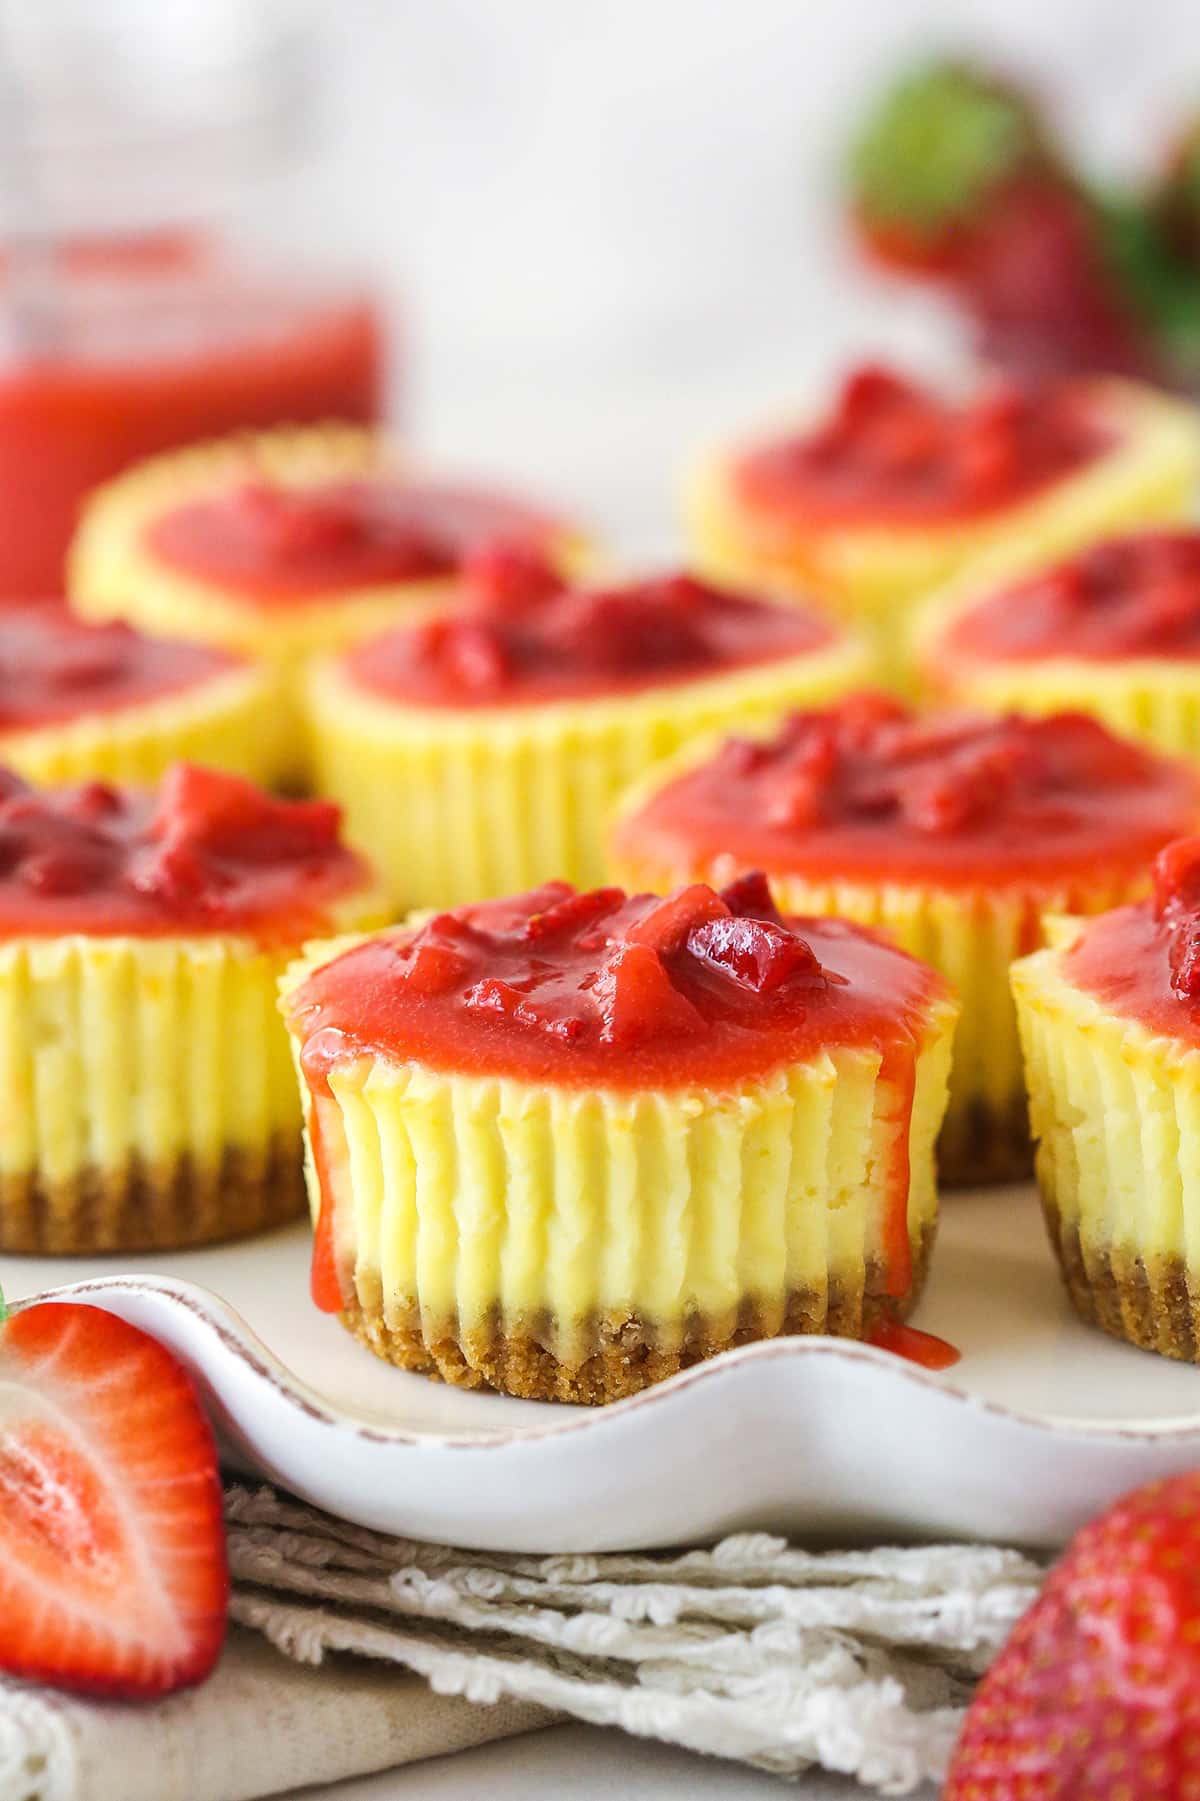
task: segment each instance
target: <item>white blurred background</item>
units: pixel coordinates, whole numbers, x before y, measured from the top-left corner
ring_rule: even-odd
[[[977,49],[1037,78],[1059,107],[1068,136],[1110,168],[1145,163],[1179,115],[1200,102],[1200,8],[1195,0],[308,0],[318,81],[299,179],[244,197],[255,231],[351,258],[381,284],[404,327],[404,422],[433,456],[524,478],[646,546],[666,543],[677,463],[698,442],[758,413],[780,413],[862,348],[888,348],[927,363],[952,361],[963,350],[958,324],[923,296],[863,275],[838,233],[836,171],[848,124],[880,81],[920,50]],[[277,9],[262,0],[0,0],[15,35],[56,6],[95,21],[120,16],[144,42],[194,39],[197,53]]]
[[[838,233],[837,167],[848,121],[899,61],[926,48],[975,47],[1037,77],[1061,108],[1069,136],[1110,167],[1146,161],[1176,115],[1200,104],[1200,9],[1194,0],[347,0],[318,9],[330,73],[320,169],[323,225],[343,247],[381,271],[410,316],[410,424],[438,455],[512,467],[644,540],[658,542],[669,521],[672,477],[681,453],[733,422],[783,409],[859,348],[884,345],[930,362],[959,352],[957,324],[925,299],[862,274]]]

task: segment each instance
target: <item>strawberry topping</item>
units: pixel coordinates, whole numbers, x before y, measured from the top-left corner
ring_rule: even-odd
[[[1143,531],[1099,543],[1011,587],[1000,589],[962,614],[947,631],[941,648],[951,660],[957,655],[1020,659],[1059,656],[1079,659],[1200,657],[1200,530]]]
[[[1200,783],[1192,770],[1122,740],[1087,715],[988,718],[957,714],[920,716],[888,696],[854,695],[827,709],[793,715],[768,739],[730,739],[706,761],[667,781],[616,828],[618,850],[636,862],[705,875],[713,869],[764,867],[817,880],[859,877],[962,882],[1020,878],[1036,871],[1065,877],[1096,863],[1143,867],[1169,838],[1192,828],[1200,815]]]
[[[728,592],[682,574],[603,588],[572,588],[535,552],[501,547],[472,562],[466,575],[467,604],[461,609],[403,627],[354,648],[345,659],[344,667],[359,688],[422,706],[462,707],[576,699],[688,680],[825,648],[834,641],[834,629],[815,613]]]
[[[43,935],[71,932],[164,934],[185,931],[246,931],[259,938],[293,942],[328,925],[331,902],[368,879],[365,863],[339,842],[339,810],[327,801],[279,801],[240,777],[181,763],[164,776],[157,794],[93,781],[78,787],[37,791],[9,772],[0,772],[0,934]]]
[[[1023,386],[998,380],[966,402],[954,402],[886,369],[870,365],[850,373],[829,417],[812,430],[752,449],[737,465],[736,478],[741,498],[754,512],[816,523],[927,523],[982,514],[1025,498],[1088,465],[1112,446],[1112,434],[1093,417],[1084,387],[1064,383]]]
[[[223,1643],[228,1589],[220,1490],[214,1441],[189,1376],[172,1355],[142,1331],[97,1308],[44,1302],[19,1310],[0,1328],[0,1670],[56,1686],[125,1699],[150,1698],[199,1682],[210,1672]]]
[[[331,1065],[370,1051],[445,1069],[634,1088],[749,1078],[829,1044],[894,1043],[909,1057],[929,999],[941,992],[940,978],[864,930],[833,920],[784,920],[758,876],[743,879],[720,893],[700,883],[663,899],[609,888],[581,895],[564,883],[551,883],[527,895],[465,907],[366,941],[313,973],[289,1002],[309,1081],[320,1093]]]
[[[388,476],[291,486],[253,475],[212,494],[166,510],[149,522],[145,542],[155,556],[184,574],[229,590],[235,597],[262,604],[315,599],[337,591],[450,577],[493,539],[545,541],[554,528],[548,518],[507,497],[478,490]]]
[[[1064,972],[1075,986],[1095,996],[1109,1009],[1144,1026],[1150,1032],[1200,1046],[1200,836],[1173,841],[1162,850],[1153,864],[1153,894],[1145,901],[1112,910],[1088,922],[1064,957]]]
[[[111,712],[179,693],[238,667],[240,660],[222,651],[189,643],[143,636],[119,621],[93,626],[77,619],[58,603],[39,602],[25,606],[11,604],[0,613],[0,731],[20,731],[72,720],[86,714]]]

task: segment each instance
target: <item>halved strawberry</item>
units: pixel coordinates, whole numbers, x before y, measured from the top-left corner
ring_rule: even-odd
[[[17,1311],[0,1323],[0,1670],[60,1687],[130,1699],[160,1695],[202,1681],[220,1653],[226,1623],[228,1577],[215,1444],[190,1377],[175,1357],[144,1332],[95,1307],[42,1302]]]

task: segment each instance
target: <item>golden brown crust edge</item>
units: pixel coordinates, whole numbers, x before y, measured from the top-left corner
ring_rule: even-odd
[[[148,1169],[136,1162],[111,1170],[91,1165],[69,1180],[46,1183],[37,1172],[0,1174],[0,1252],[56,1255],[154,1251],[196,1247],[259,1232],[298,1218],[306,1208],[300,1140],[280,1135],[264,1148],[228,1147],[217,1165],[200,1166],[186,1153],[164,1168]]]
[[[939,1183],[952,1186],[1027,1181],[1033,1174],[1034,1159],[1026,1093],[1023,1087],[1012,1095],[1007,1106],[999,1108],[977,1097],[957,1113],[948,1117],[936,1143],[936,1164]]]
[[[1042,1197],[1048,1232],[1072,1305],[1083,1322],[1136,1346],[1176,1360],[1200,1363],[1200,1273],[1190,1271],[1182,1257],[1158,1256],[1147,1262],[1133,1252],[1119,1247],[1084,1246],[1076,1225],[1064,1222],[1052,1200]]]
[[[467,1388],[489,1388],[525,1399],[596,1405],[627,1397],[734,1346],[777,1336],[824,1333],[862,1340],[879,1317],[905,1316],[917,1302],[926,1276],[936,1228],[928,1229],[915,1256],[912,1289],[899,1303],[886,1295],[881,1271],[873,1266],[862,1289],[831,1283],[827,1294],[798,1290],[772,1308],[750,1300],[728,1318],[695,1315],[686,1322],[680,1343],[668,1348],[655,1343],[656,1333],[635,1316],[610,1314],[591,1323],[586,1339],[599,1347],[578,1364],[563,1363],[543,1342],[551,1332],[503,1332],[497,1324],[460,1336],[453,1321],[423,1324],[415,1316],[405,1324],[389,1325],[378,1312],[365,1310],[357,1301],[339,1316],[347,1329],[376,1355],[397,1366]]]

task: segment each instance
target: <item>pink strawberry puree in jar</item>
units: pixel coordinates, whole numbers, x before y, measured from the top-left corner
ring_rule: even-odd
[[[308,128],[307,96],[322,72],[311,24],[297,9],[247,7],[216,22],[204,8],[171,10],[170,30],[124,0],[89,9],[40,0],[6,30],[0,169],[0,600],[56,593],[81,500],[90,489],[147,456],[237,430],[338,419],[371,424],[384,403],[384,332],[374,301],[357,281],[314,269],[307,254],[261,251],[277,215],[295,215],[279,188]]]

